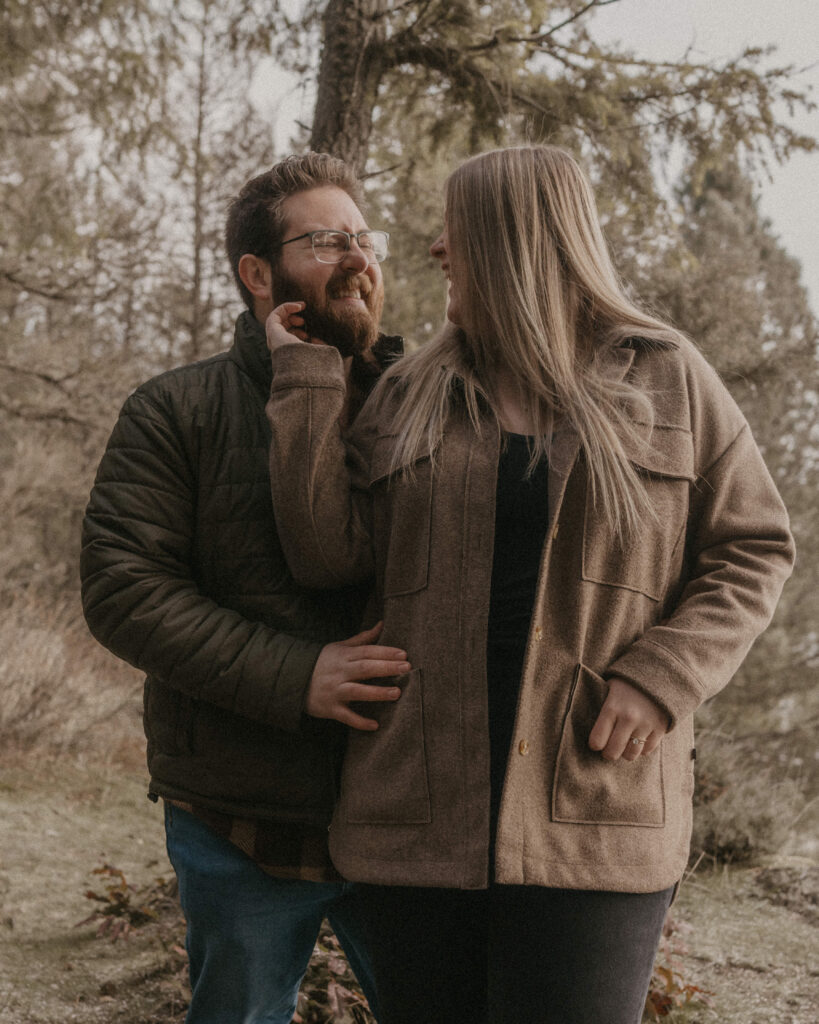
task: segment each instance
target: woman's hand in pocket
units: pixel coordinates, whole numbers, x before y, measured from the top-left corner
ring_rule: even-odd
[[[606,760],[615,761],[621,758],[630,762],[642,755],[650,753],[658,747],[669,725],[669,717],[657,703],[641,691],[623,680],[613,677],[607,681],[609,689],[608,694],[589,736],[589,746],[592,750],[599,751]]]

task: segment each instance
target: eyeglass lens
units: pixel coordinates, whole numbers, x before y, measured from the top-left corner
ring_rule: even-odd
[[[386,232],[378,231],[364,231],[352,236],[340,231],[328,231],[313,232],[312,237],[312,246],[317,261],[328,263],[336,263],[341,261],[349,250],[351,242],[351,238],[355,238],[360,249],[367,257],[369,263],[382,262],[388,255],[388,236]]]

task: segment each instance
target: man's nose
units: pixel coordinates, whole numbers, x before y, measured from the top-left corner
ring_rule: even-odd
[[[429,251],[432,256],[436,258],[440,258],[445,254],[445,250],[443,242],[443,234],[441,234],[432,244]]]
[[[344,269],[356,273],[363,273],[369,265],[369,260],[367,256],[360,247],[356,239],[352,238],[348,249],[345,253],[341,263]]]

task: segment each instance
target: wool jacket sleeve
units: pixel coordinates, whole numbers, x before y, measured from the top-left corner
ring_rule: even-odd
[[[744,417],[711,367],[695,353],[689,367],[688,391],[697,476],[692,485],[686,539],[686,571],[682,590],[669,616],[648,630],[611,665],[605,675],[621,677],[651,695],[671,716],[671,726],[725,686],[741,664],[754,640],[769,624],[783,587],[792,570],[795,553],[787,512]]]
[[[246,618],[203,593],[196,582],[192,556],[195,527],[196,488],[190,460],[170,407],[142,388],[126,401],[100,464],[84,519],[81,559],[82,599],[86,620],[93,635],[117,656],[184,693],[246,717],[292,732],[302,729],[304,697],[322,644],[301,640]]]
[[[290,570],[301,585],[308,587],[331,587],[372,578],[374,565],[371,541],[371,505],[368,492],[370,456],[377,431],[370,404],[365,406],[344,440],[339,425],[345,398],[345,380],[340,353],[333,347],[295,343],[281,346],[273,354],[273,380],[266,410],[272,433],[270,456],[270,476],[277,527]]]

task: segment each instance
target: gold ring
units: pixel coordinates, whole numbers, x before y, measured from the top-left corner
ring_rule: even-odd
[[[630,740],[631,743],[638,746],[643,744],[647,741],[644,739],[640,739],[632,737]]]

